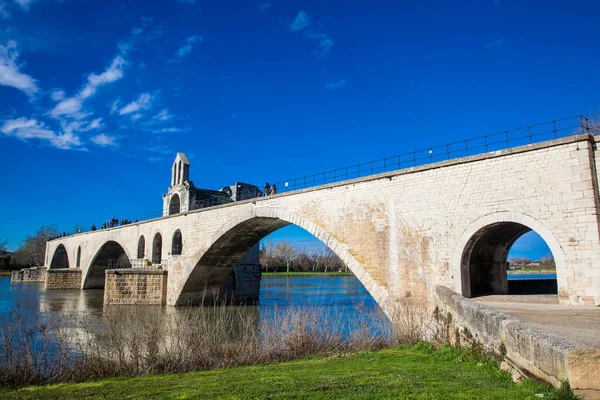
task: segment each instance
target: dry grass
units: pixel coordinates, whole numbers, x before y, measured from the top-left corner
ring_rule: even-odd
[[[117,376],[136,376],[151,373],[178,373],[199,370],[268,363],[297,359],[309,355],[326,355],[355,352],[392,346],[402,343],[413,344],[431,335],[426,305],[415,300],[406,299],[396,305],[391,325],[382,311],[362,310],[358,318],[345,316],[340,309],[314,307],[276,308],[260,313],[258,308],[234,307],[207,307],[178,309],[154,307],[116,307],[105,309],[102,325],[74,313],[63,314],[58,318],[44,320],[39,317],[28,321],[24,307],[16,307],[0,324],[0,386],[18,386],[64,382],[77,382]]]

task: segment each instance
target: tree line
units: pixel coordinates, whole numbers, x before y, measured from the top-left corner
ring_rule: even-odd
[[[6,247],[6,243],[0,239],[0,257],[1,255],[0,266],[1,269],[16,269],[20,268],[44,265],[45,258],[46,244],[50,238],[59,236],[60,232],[53,224],[48,226],[42,226],[33,236],[29,235],[21,242],[18,249],[12,253],[7,253]]]
[[[294,248],[289,241],[281,241],[274,244],[270,237],[263,245],[260,250],[260,263],[264,272],[349,272],[349,270],[340,258],[328,248],[312,248],[304,247]]]

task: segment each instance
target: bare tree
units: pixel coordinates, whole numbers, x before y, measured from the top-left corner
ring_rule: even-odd
[[[276,244],[274,249],[276,257],[281,265],[282,263],[286,268],[286,272],[289,273],[294,261],[295,252],[290,242],[288,241],[281,241]]]
[[[0,237],[0,254],[1,254],[7,251],[6,250],[7,242],[1,239]]]
[[[52,226],[43,226],[38,230],[34,236],[27,236],[15,253],[13,254],[12,261],[13,265],[26,266],[38,266],[44,264],[46,246],[46,242],[52,238],[59,235],[59,231],[55,226],[51,225]]]

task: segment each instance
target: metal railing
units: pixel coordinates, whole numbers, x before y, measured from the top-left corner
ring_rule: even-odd
[[[433,163],[482,154],[579,134],[599,134],[598,129],[590,123],[590,118],[578,115],[535,124],[458,141],[430,147],[415,151],[398,154],[393,156],[365,162],[301,177],[280,181],[275,183],[277,194],[364,177],[377,174],[421,166]],[[194,209],[206,208],[233,202],[229,197],[215,197],[194,204]],[[133,223],[162,217],[165,210],[161,210],[145,213],[130,219]]]

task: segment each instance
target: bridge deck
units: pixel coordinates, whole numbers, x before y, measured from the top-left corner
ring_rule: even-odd
[[[543,330],[557,335],[567,341],[582,347],[600,349],[600,308],[596,307],[565,305],[556,304],[558,301],[557,296],[485,296],[474,300]],[[551,304],[555,298],[555,304]]]

